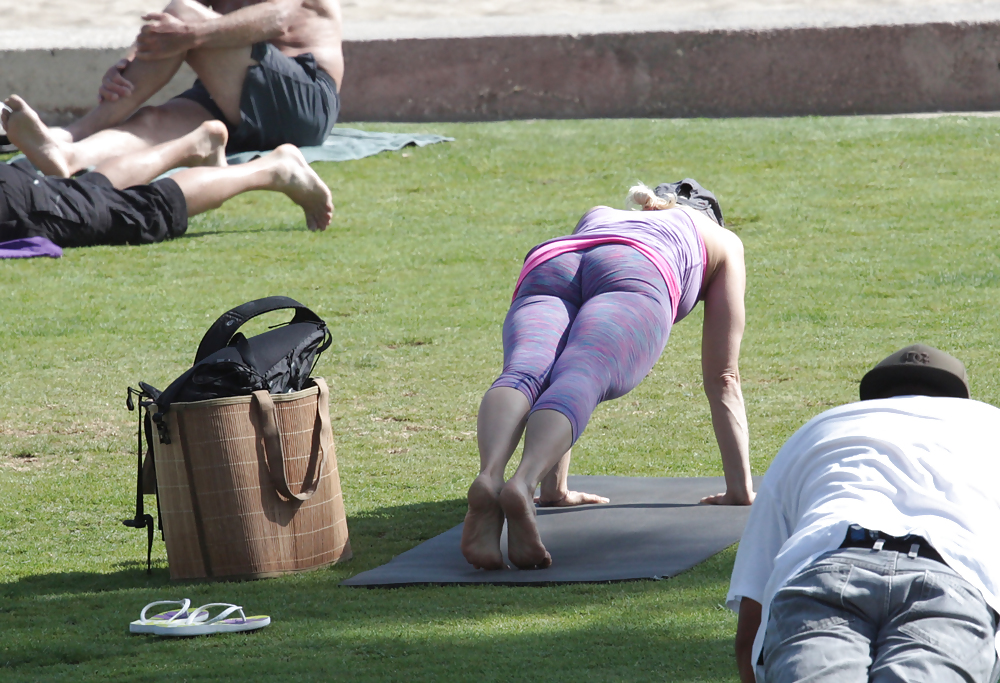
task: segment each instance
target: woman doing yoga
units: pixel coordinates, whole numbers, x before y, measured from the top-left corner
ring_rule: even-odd
[[[482,398],[477,424],[481,470],[468,492],[468,507],[461,545],[465,558],[477,568],[498,569],[505,567],[500,545],[502,526],[507,519],[509,560],[520,569],[548,567],[552,561],[537,531],[533,497],[540,482],[539,506],[565,506],[609,502],[606,498],[567,489],[571,445],[580,437],[597,403],[627,394],[649,373],[665,346],[672,324],[686,316],[700,299],[705,302],[701,366],[715,434],[721,452],[727,491],[701,500],[707,504],[749,505],[754,499],[749,463],[747,423],[737,361],[744,328],[745,269],[742,244],[737,236],[721,226],[721,212],[695,209],[696,203],[666,192],[663,185],[655,192],[641,185],[630,189],[629,199],[644,209],[641,213],[598,206],[583,215],[572,235],[537,245],[527,256],[503,327],[504,371]],[[505,468],[524,433],[523,458],[510,480],[503,482]],[[689,180],[677,185],[690,189]]]

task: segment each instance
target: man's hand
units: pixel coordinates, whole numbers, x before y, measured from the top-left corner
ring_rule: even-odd
[[[134,91],[134,85],[122,76],[122,72],[126,69],[131,62],[128,58],[123,58],[113,65],[106,73],[103,77],[101,85],[99,89],[99,101],[116,101],[122,97],[128,97]]]
[[[593,494],[574,491],[567,491],[561,498],[549,499],[543,499],[539,496],[534,498],[534,503],[540,507],[567,507],[588,504],[606,504],[610,502],[608,498]]]
[[[142,60],[159,60],[182,54],[195,47],[195,33],[192,26],[172,15],[158,12],[154,12],[143,16],[143,20],[147,22],[142,28],[136,40],[137,49],[136,58]]]

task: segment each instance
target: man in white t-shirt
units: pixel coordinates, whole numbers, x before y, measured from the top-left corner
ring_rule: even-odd
[[[896,352],[877,365],[861,380],[861,401],[824,412],[799,429],[780,450],[763,479],[738,550],[726,605],[739,613],[735,650],[742,682],[833,681],[994,681],[997,661],[997,612],[1000,600],[1000,409],[970,399],[964,364],[944,352],[916,344]]]

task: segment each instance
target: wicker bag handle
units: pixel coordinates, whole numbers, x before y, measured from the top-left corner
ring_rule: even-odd
[[[325,436],[331,432],[329,413],[329,391],[326,382],[321,378],[312,378],[319,390],[317,405],[317,415],[320,425],[320,436],[319,451],[311,454],[301,492],[297,494],[291,491],[286,476],[283,450],[277,423],[276,409],[268,391],[262,390],[253,393],[253,404],[258,413],[259,423],[262,429],[265,455],[271,480],[278,492],[287,499],[305,501],[312,497],[317,489],[327,457],[328,444]]]

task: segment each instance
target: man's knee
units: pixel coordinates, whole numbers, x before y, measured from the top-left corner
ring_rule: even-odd
[[[219,14],[205,6],[195,0],[173,0],[164,8],[163,12],[172,15],[181,20],[190,23],[202,21],[220,16]]]

